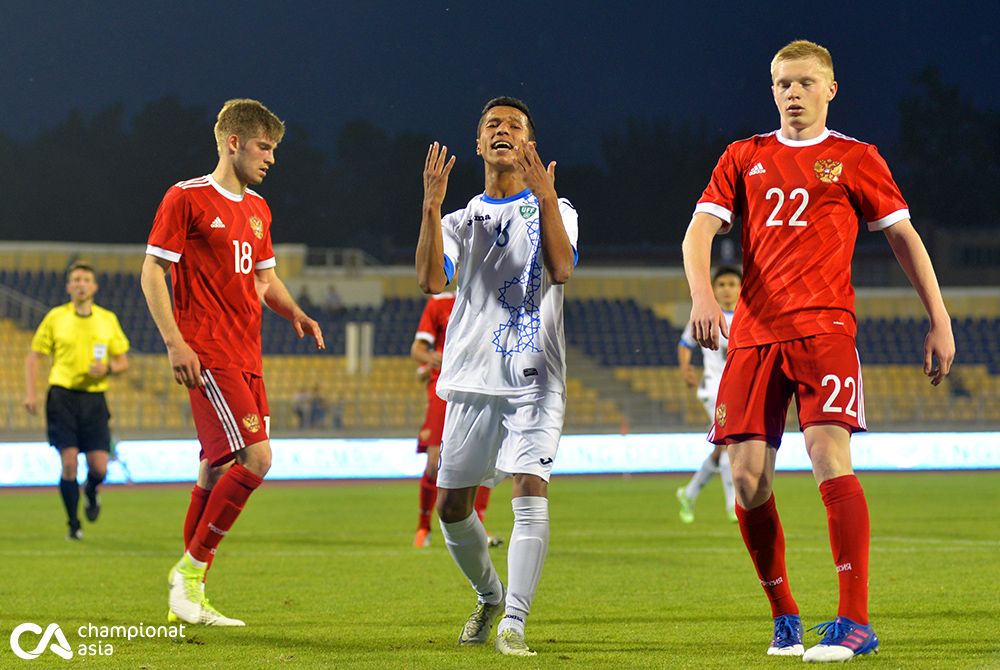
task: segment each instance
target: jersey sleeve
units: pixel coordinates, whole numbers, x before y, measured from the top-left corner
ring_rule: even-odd
[[[462,223],[464,219],[464,211],[460,210],[446,215],[442,220],[442,234],[443,240],[445,273],[450,284],[460,264],[460,253],[462,245]]]
[[[696,205],[694,213],[705,213],[715,216],[724,222],[719,234],[727,233],[731,230],[736,208],[740,172],[738,163],[736,159],[734,146],[730,145],[722,155],[714,168],[708,185]]]
[[[690,349],[696,349],[700,346],[693,340],[693,327],[690,321],[688,322],[681,335],[679,343],[680,345]]]
[[[108,351],[111,356],[117,356],[122,355],[128,352],[130,348],[130,343],[124,332],[116,315],[112,312],[110,315],[113,328],[112,336],[109,344]]]
[[[860,162],[856,183],[857,191],[856,196],[858,205],[867,222],[869,231],[883,230],[902,220],[910,218],[908,206],[892,176],[887,164],[874,146],[870,146]]]
[[[269,208],[266,203],[264,204],[267,214],[267,223],[254,265],[255,270],[261,270],[276,267],[276,260],[272,245],[271,228],[272,216]]]
[[[183,254],[188,231],[188,225],[190,218],[187,213],[189,209],[187,200],[184,196],[184,190],[175,186],[169,189],[162,200],[155,217],[152,228],[147,241],[146,253],[173,263],[179,262]]]
[[[33,336],[31,343],[31,350],[35,352],[50,356],[53,354],[54,340],[52,328],[53,314],[51,310],[42,320]]]
[[[560,198],[559,201],[560,212],[565,230],[573,249],[574,257],[574,266],[576,266],[579,260],[578,243],[578,214],[576,209],[568,199]]]
[[[427,301],[420,320],[414,340],[419,340],[427,342],[432,348],[435,343],[435,337],[436,327],[433,308],[434,300],[432,299]]]

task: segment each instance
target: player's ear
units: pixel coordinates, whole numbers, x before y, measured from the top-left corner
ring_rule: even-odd
[[[228,136],[226,145],[228,149],[231,153],[236,153],[240,146],[240,137],[234,133]]]
[[[481,153],[479,140],[478,136],[475,143],[475,151],[477,156],[481,156]]]
[[[833,100],[838,90],[838,84],[835,80],[830,83],[828,89],[828,95],[827,100],[828,102]]]

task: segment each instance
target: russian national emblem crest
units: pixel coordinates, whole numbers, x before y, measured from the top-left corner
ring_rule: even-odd
[[[255,433],[259,431],[261,427],[261,423],[257,414],[249,414],[243,417],[242,422],[245,428],[251,433]]]
[[[720,427],[724,427],[726,423],[727,419],[727,407],[725,403],[718,405],[716,412],[716,424]]]
[[[257,239],[263,239],[264,230],[263,223],[261,219],[255,215],[249,218],[249,224],[251,229],[253,233]]]
[[[834,183],[838,182],[843,169],[842,163],[831,159],[822,159],[815,162],[814,167],[814,171],[818,179],[825,183]]]

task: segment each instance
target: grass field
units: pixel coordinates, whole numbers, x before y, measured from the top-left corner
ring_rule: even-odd
[[[82,663],[94,668],[216,668],[300,667],[317,668],[755,668],[798,667],[799,660],[764,656],[770,633],[769,611],[736,528],[725,520],[717,481],[702,494],[697,522],[687,527],[678,522],[673,494],[683,477],[651,477],[555,478],[551,487],[552,536],[547,562],[528,627],[528,641],[540,654],[534,659],[504,659],[489,648],[459,648],[454,641],[475,597],[435,533],[431,549],[411,549],[417,493],[417,482],[296,485],[267,484],[256,493],[224,544],[208,579],[209,595],[221,612],[247,620],[247,629],[188,628],[185,641],[155,639],[113,640],[111,656],[59,658],[48,652],[32,663],[15,658],[7,643],[11,630],[21,622],[59,623],[76,652],[79,625],[164,624],[167,570],[180,553],[180,531],[189,488],[109,487],[103,492],[104,514],[80,543],[67,542],[57,491],[0,493],[0,563],[0,668],[53,667]],[[871,619],[882,641],[882,653],[854,661],[870,668],[1000,668],[1000,474],[987,473],[863,474],[872,514]],[[824,510],[810,476],[779,474],[776,493],[787,539],[790,580],[807,627],[833,617],[836,603],[836,580],[829,551]],[[512,523],[509,482],[495,491],[486,524],[507,537]],[[502,577],[506,572],[506,547],[493,554]],[[39,638],[26,635],[24,647],[32,647]]]

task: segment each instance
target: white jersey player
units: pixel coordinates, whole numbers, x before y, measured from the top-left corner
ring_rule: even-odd
[[[491,99],[483,109],[477,132],[477,154],[484,158],[486,190],[463,209],[441,218],[440,210],[455,157],[447,158],[447,147],[431,144],[424,167],[424,207],[415,261],[421,288],[428,293],[438,293],[459,274],[456,301],[448,326],[438,392],[448,402],[442,444],[437,506],[444,540],[452,556],[477,593],[477,606],[459,634],[459,644],[484,644],[489,637],[494,621],[503,614],[494,646],[505,655],[534,656],[524,640],[524,627],[546,554],[549,534],[547,485],[561,434],[565,407],[565,356],[562,285],[570,278],[576,262],[577,216],[570,202],[558,198],[554,184],[555,162],[545,166],[537,154],[530,111],[522,101],[509,97]],[[472,509],[477,486],[497,475],[513,475],[514,524],[508,551],[508,589],[504,588],[490,559],[485,529]]]
[[[718,391],[728,352],[728,340],[720,334],[720,341],[718,350],[701,348],[703,360],[703,374],[699,385],[696,371],[691,364],[692,352],[699,347],[692,334],[692,327],[689,322],[682,334],[678,349],[679,368],[686,383],[691,387],[697,386],[697,398],[703,403],[710,422],[714,420]],[[686,486],[677,489],[676,494],[680,506],[679,517],[685,523],[692,523],[694,519],[694,510],[697,497],[716,472],[720,473],[724,492],[727,516],[732,523],[737,520],[735,510],[735,491],[733,486],[731,469],[726,448],[717,445]],[[731,267],[723,267],[716,271],[712,284],[715,297],[722,309],[727,325],[731,325],[736,304],[738,299],[742,276],[739,270]]]

